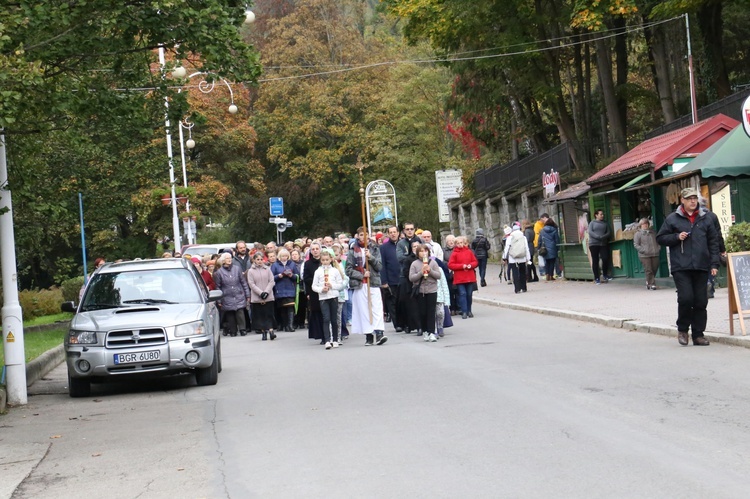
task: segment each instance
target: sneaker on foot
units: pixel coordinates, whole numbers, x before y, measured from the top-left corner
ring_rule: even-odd
[[[339,343],[335,341],[333,342],[332,343],[332,348],[337,348],[339,347]]]
[[[601,282],[600,279],[595,279],[595,283],[596,285],[600,285]]]
[[[423,341],[427,342],[430,341],[429,336],[428,334],[424,334],[423,337]]]
[[[382,334],[378,334],[380,335],[377,335],[376,343],[377,345],[381,345],[388,341],[388,337]]]
[[[436,342],[437,340],[437,338],[434,333],[430,333],[432,334],[429,334],[429,341],[432,342]]]
[[[325,345],[325,349],[327,350],[332,348],[332,346],[331,342],[326,342]]]

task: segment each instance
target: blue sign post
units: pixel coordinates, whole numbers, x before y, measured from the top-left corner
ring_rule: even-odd
[[[276,217],[284,216],[283,198],[281,197],[272,197],[269,199],[270,209],[270,215]]]

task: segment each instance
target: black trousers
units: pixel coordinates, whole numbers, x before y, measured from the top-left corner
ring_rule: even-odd
[[[417,298],[418,311],[420,327],[424,335],[427,335],[435,332],[436,320],[436,312],[437,292],[425,294],[420,293]]]
[[[527,282],[535,282],[539,280],[536,267],[533,262],[533,255],[532,257],[532,261],[526,263],[526,270]]]
[[[383,292],[383,299],[385,312],[390,315],[394,328],[403,326],[400,324],[397,308],[399,289],[399,285],[389,285],[388,288],[381,288]]]
[[[525,261],[520,263],[510,263],[508,264],[511,270],[512,274],[515,293],[519,293],[521,291],[527,291],[527,280],[526,265]]]
[[[600,275],[611,276],[608,272],[610,268],[610,255],[609,246],[605,244],[600,246],[589,246],[589,249],[592,261],[592,268],[595,279],[599,279]],[[601,271],[599,261],[601,257]]]
[[[677,329],[681,332],[686,332],[691,328],[693,339],[702,337],[707,323],[707,311],[708,297],[706,284],[708,279],[709,272],[697,270],[673,271],[673,278],[677,289],[678,307]]]

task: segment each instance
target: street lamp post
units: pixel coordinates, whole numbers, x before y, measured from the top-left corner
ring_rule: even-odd
[[[169,98],[165,95],[165,124],[168,161],[171,191],[172,219],[174,243],[174,250],[179,251],[180,240],[179,223],[177,209],[177,203],[175,185],[175,174],[174,170],[172,146],[170,123],[168,112],[169,106]],[[159,46],[159,60],[162,72],[162,78],[165,78],[165,68],[166,64],[164,46]]]
[[[195,147],[195,143],[192,138],[192,129],[194,124],[185,119],[179,123],[179,134],[181,157],[183,180],[183,187],[188,188],[187,179],[185,149],[186,148],[190,150]],[[196,241],[196,236],[193,230],[193,224],[191,220],[188,220],[187,224],[185,225],[187,242],[189,244],[194,244]],[[189,139],[185,142],[183,130],[187,129],[189,133]],[[190,213],[190,201],[188,197],[186,201],[186,211]]]
[[[179,136],[183,178],[183,187],[188,188],[186,167],[185,148],[192,149],[195,147],[195,142],[192,138],[192,129],[195,124],[185,119],[179,123]],[[230,105],[227,110],[231,114],[236,114],[239,108],[235,105],[233,91],[228,81],[222,78],[220,80],[228,89],[230,96]],[[215,80],[209,81],[204,78],[198,84],[198,89],[203,93],[211,93],[215,87]],[[193,244],[195,241],[195,235],[193,231],[193,224],[190,219],[185,225],[186,236],[188,244]],[[186,69],[182,66],[177,66],[172,73],[172,76],[178,79],[186,77]],[[188,81],[197,76],[206,76],[211,74],[204,72],[196,72],[187,76]],[[185,142],[184,137],[183,129],[187,129],[189,133],[189,139]],[[186,202],[186,211],[190,213],[190,202],[188,198]],[[177,92],[181,93],[182,87]],[[177,217],[175,209],[174,216]]]

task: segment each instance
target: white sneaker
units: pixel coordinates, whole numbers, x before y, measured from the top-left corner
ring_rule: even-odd
[[[423,335],[423,340],[426,342],[430,341],[429,339],[429,335],[425,333]]]
[[[333,348],[337,348],[339,347],[339,343],[335,341],[331,343]]]
[[[331,342],[326,342],[325,345],[325,349],[327,350],[332,348],[332,346]]]
[[[434,333],[430,333],[428,339],[431,342],[436,342],[437,340],[437,338]]]

